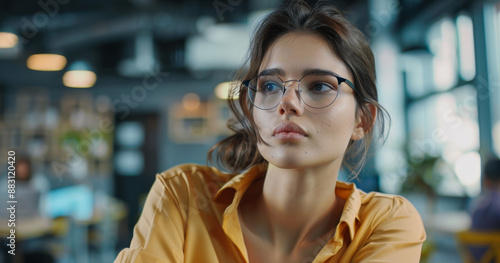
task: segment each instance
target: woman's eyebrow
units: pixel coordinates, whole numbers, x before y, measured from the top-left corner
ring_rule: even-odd
[[[307,68],[302,71],[302,76],[309,75],[307,74],[323,75],[327,75],[332,74],[330,75],[338,76],[339,75],[329,70],[322,69],[316,68]],[[270,68],[262,71],[258,74],[258,76],[267,75],[287,76],[286,75],[286,71],[280,68]]]
[[[258,76],[267,75],[273,75],[282,76],[286,76],[286,72],[283,69],[279,68],[271,68],[261,71],[258,75]]]
[[[335,76],[339,76],[337,74],[331,71],[323,69],[313,68],[309,68],[302,71],[302,73],[303,76],[310,74],[323,75],[331,74]]]

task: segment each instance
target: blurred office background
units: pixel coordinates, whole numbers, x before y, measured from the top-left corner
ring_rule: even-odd
[[[261,17],[282,2],[278,0],[187,0],[183,1],[157,0],[36,0],[0,1],[0,159],[2,203],[7,199],[7,159],[9,151],[15,151],[17,161],[24,159],[31,168],[31,179],[17,182],[19,200],[16,231],[16,257],[5,254],[9,249],[3,236],[1,262],[112,262],[119,250],[129,245],[133,228],[156,173],[178,164],[189,162],[206,164],[206,152],[214,143],[230,133],[224,125],[229,116],[225,100],[229,80],[244,60],[252,30]],[[384,146],[377,150],[356,183],[361,189],[401,194],[410,199],[421,213],[428,235],[422,262],[461,262],[455,234],[469,227],[470,217],[467,212],[470,201],[481,194],[481,168],[487,159],[500,156],[500,1],[439,0],[336,0],[336,4],[345,11],[346,15],[369,39],[376,58],[380,100],[392,117],[391,132]],[[7,212],[2,212],[1,234],[7,235]],[[24,191],[36,193],[22,198]]]

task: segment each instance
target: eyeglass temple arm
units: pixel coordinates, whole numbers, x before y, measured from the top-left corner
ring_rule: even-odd
[[[243,85],[249,89],[250,89],[255,92],[257,90],[251,87],[250,86],[249,84],[251,80],[246,80],[242,82],[242,86]]]
[[[355,86],[350,80],[340,77],[337,77],[339,81],[339,85],[343,82],[347,82],[345,83],[349,85],[347,86],[349,86],[355,91],[356,91]]]

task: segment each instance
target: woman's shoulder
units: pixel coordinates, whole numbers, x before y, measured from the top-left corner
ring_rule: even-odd
[[[214,168],[207,166],[191,163],[187,163],[183,164],[180,164],[172,167],[157,174],[159,176],[167,180],[177,177],[190,176],[188,175],[195,174],[204,174],[213,173]]]
[[[359,189],[361,198],[361,203],[367,205],[379,205],[396,206],[400,206],[411,205],[411,202],[403,196],[395,194],[390,194],[386,193],[376,192],[375,191],[366,193]]]
[[[225,173],[214,167],[189,163],[177,165],[166,170],[158,174],[158,176],[166,180],[169,180],[174,178],[185,177],[200,177],[202,178],[207,177],[222,180],[228,180],[234,176],[234,174]]]
[[[359,210],[360,214],[374,210],[381,210],[385,211],[402,208],[415,209],[409,200],[404,197],[400,195],[383,193],[374,191],[370,192],[366,192],[358,188],[352,183],[341,182],[337,182],[337,187],[336,191],[344,198],[348,198],[348,203],[352,206],[356,208],[352,210]]]
[[[360,218],[367,220],[385,221],[395,219],[403,219],[409,221],[413,221],[422,225],[422,221],[419,213],[410,201],[401,195],[373,192],[365,193],[361,191],[361,199]]]
[[[225,173],[214,167],[189,163],[187,164],[181,164],[157,174],[157,181],[168,188],[185,189],[202,189],[204,190],[209,189],[211,193],[217,191],[236,174]]]

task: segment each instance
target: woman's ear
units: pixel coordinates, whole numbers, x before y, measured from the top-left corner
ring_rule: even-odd
[[[351,137],[352,140],[360,140],[370,131],[374,124],[376,117],[377,113],[377,109],[374,105],[367,103],[365,103],[365,109],[368,111],[359,110],[356,115],[356,123],[352,134]]]

